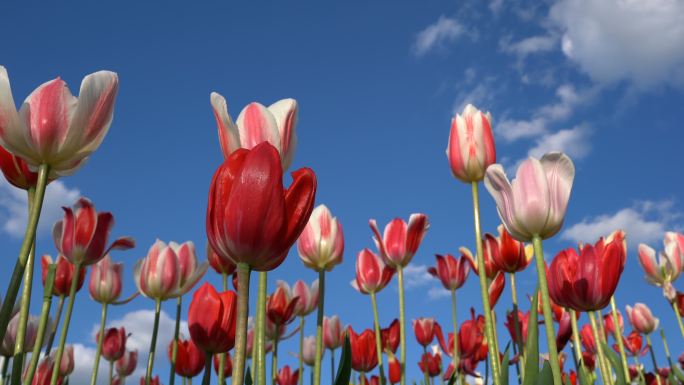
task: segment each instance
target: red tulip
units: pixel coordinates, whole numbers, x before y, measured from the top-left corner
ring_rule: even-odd
[[[350,340],[352,360],[352,368],[358,372],[371,372],[378,364],[378,359],[375,344],[375,333],[370,329],[366,329],[360,334],[356,334],[352,328],[348,327],[348,333]]]
[[[483,256],[486,275],[488,279],[493,279],[500,270],[497,265],[494,264],[492,256],[493,253],[498,252],[497,249],[496,240],[493,240],[485,238],[482,242],[483,246]],[[479,270],[476,257],[467,247],[460,247],[459,250],[462,256],[466,258],[475,274],[479,276]]]
[[[135,247],[135,241],[129,237],[118,238],[110,246],[106,247],[111,229],[114,224],[114,219],[112,214],[108,212],[97,212],[91,202],[85,198],[81,198],[72,208],[64,207],[65,214],[64,219],[57,222],[53,228],[53,236],[57,250],[62,254],[72,263],[76,265],[89,265],[97,263],[112,250],[125,250]]]
[[[270,271],[280,265],[306,224],[313,209],[316,187],[316,177],[312,170],[305,168],[292,172],[293,181],[289,189],[285,190],[282,184],[282,168],[278,151],[271,144],[264,142],[257,145],[251,150],[239,149],[232,153],[217,170],[213,178],[210,189],[206,220],[207,235],[212,248],[220,255],[237,263],[243,263],[258,271]]]
[[[40,360],[39,364],[37,365],[36,369],[31,385],[50,385],[52,377],[54,363],[54,359],[50,356],[47,356]],[[63,382],[63,377],[59,375],[56,384],[61,385]],[[23,374],[23,379],[25,379],[29,368],[27,365]]]
[[[493,308],[497,303],[505,287],[505,276],[503,272],[499,271],[496,275],[494,279],[490,283],[488,289],[490,306]]]
[[[386,264],[378,255],[366,248],[359,252],[356,263],[356,279],[351,282],[352,287],[363,294],[368,294],[372,292],[376,293],[383,289],[388,284],[395,273],[395,269]]]
[[[601,238],[594,246],[587,244],[582,247],[579,254],[572,248],[560,252],[553,260],[547,271],[550,297],[559,305],[579,311],[593,311],[603,309],[609,302],[614,293],[625,263],[626,253],[625,237],[623,231],[616,231],[606,239]]]
[[[277,385],[296,385],[298,381],[299,375],[299,369],[292,371],[288,365],[286,365],[279,370],[277,375],[276,380]]]
[[[460,325],[458,335],[459,352],[463,358],[477,355],[483,346],[487,346],[484,342],[484,333],[485,329],[484,318],[481,314],[476,319],[474,309],[471,308],[471,319],[467,320]],[[451,340],[448,346],[445,345],[440,341],[442,348],[446,353],[453,349],[453,343]]]
[[[223,372],[224,378],[228,378],[232,376],[232,361],[229,351],[224,354],[224,363]],[[219,360],[220,355],[218,354],[213,356],[213,364],[215,373],[218,375],[219,371],[219,365],[220,361]]]
[[[122,283],[123,263],[112,263],[111,258],[108,254],[101,260],[97,264],[93,265],[90,277],[88,289],[91,296],[94,300],[100,303],[105,303],[109,304],[115,302],[120,296],[122,288]]]
[[[469,103],[463,110],[462,115],[458,114],[452,119],[448,145],[446,152],[453,175],[461,181],[468,183],[482,180],[488,166],[496,162],[496,154],[494,142],[494,137],[491,126],[491,114],[482,112]]]
[[[374,234],[373,238],[380,255],[388,265],[395,267],[404,267],[411,261],[424,237],[426,232],[429,227],[428,219],[425,214],[411,214],[408,224],[400,218],[396,218],[386,225],[383,236],[380,233],[374,218],[369,221],[370,226]]]
[[[614,322],[612,312],[607,313],[603,317],[604,326],[607,334],[611,336],[615,336],[616,323]],[[622,314],[618,309],[617,314],[617,324],[621,333],[625,332],[624,331],[624,320]]]
[[[580,330],[581,344],[583,345],[584,349],[591,353],[595,355],[597,352],[597,347],[595,339],[590,324],[585,324]]]
[[[205,354],[194,344],[192,340],[186,340],[178,339],[177,344],[177,352],[175,364],[175,371],[180,377],[191,378],[201,373],[204,368],[206,359]],[[173,340],[169,345],[168,353],[170,361],[172,357],[173,345]]]
[[[526,344],[527,333],[528,329],[528,323],[530,315],[530,311],[524,313],[519,310],[517,311],[518,325],[522,340],[522,345]],[[514,312],[507,312],[506,317],[506,321],[505,325],[509,332],[512,340],[516,343],[519,343],[516,332],[515,327]]]
[[[204,283],[194,294],[189,307],[188,316],[189,331],[193,341],[201,350],[215,354],[226,352],[234,346],[235,341],[236,323],[237,295],[231,291],[218,293],[210,283]]]
[[[329,317],[325,316],[323,322],[323,342],[326,349],[334,350],[340,347],[344,341],[344,330],[342,329],[340,321],[338,315],[333,315],[335,316]]]
[[[156,374],[155,376],[150,378],[150,382],[149,385],[161,385],[158,374],[157,376]],[[140,379],[140,385],[146,385],[145,376],[142,376]]]
[[[381,339],[383,350],[384,351],[388,350],[395,354],[400,342],[400,327],[398,319],[394,319],[388,327],[381,329]]]
[[[648,350],[648,346],[644,346],[643,342],[643,338],[639,332],[634,329],[631,333],[623,337],[623,343],[625,348],[625,352],[632,357],[638,356],[642,356],[646,354]],[[618,347],[616,343],[613,348],[618,352]]]
[[[297,305],[300,299],[299,297],[292,297],[289,288],[285,283],[281,281],[273,294],[268,297],[266,307],[266,314],[269,320],[277,326],[286,325],[293,321],[296,315],[294,312]]]
[[[108,361],[115,361],[121,358],[126,351],[126,346],[127,335],[124,327],[119,328],[110,328],[105,330],[102,349],[102,357]],[[99,341],[99,332],[95,337]]]
[[[559,322],[559,326],[557,331],[556,340],[556,345],[559,352],[564,348],[569,341],[572,336],[572,317],[569,312],[565,312]]]
[[[418,319],[412,321],[415,336],[417,341],[421,346],[425,347],[431,344],[435,336],[435,327],[438,326],[434,319],[435,318],[424,318],[422,317]]]
[[[27,162],[23,159],[9,152],[0,145],[0,169],[8,182],[19,189],[27,190],[36,187],[38,175],[37,172],[31,171]],[[55,178],[52,178],[47,181],[49,182]]]
[[[214,251],[210,244],[207,244],[206,249],[207,257],[209,264],[215,272],[222,275],[224,274],[228,276],[233,274],[236,270],[236,266],[234,262],[229,258],[225,258],[220,255]]]
[[[568,383],[571,385],[577,385],[577,375],[575,371],[571,369],[569,373],[562,372],[562,378],[561,378],[564,384]]]
[[[441,371],[442,367],[442,363],[441,354],[437,351],[433,353],[425,353],[421,356],[421,360],[419,361],[418,365],[422,373],[427,373],[429,377],[434,377],[439,375]]]
[[[444,256],[440,255],[436,255],[436,266],[428,268],[428,273],[440,280],[445,289],[450,290],[455,290],[461,287],[466,281],[470,269],[470,265],[467,261],[466,257],[462,255],[459,259],[454,258],[452,255],[448,254]]]
[[[513,238],[505,229],[501,224],[497,228],[499,236],[495,237],[489,234],[484,235],[490,247],[491,252],[490,256],[494,265],[500,270],[509,273],[515,273],[524,270],[530,263],[533,257],[533,249],[532,245],[527,245]]]
[[[116,361],[116,370],[120,377],[125,377],[130,376],[135,370],[137,366],[137,362],[138,354],[137,350],[133,351],[126,351],[123,356]]]
[[[367,379],[364,373],[360,373],[359,376],[359,385],[380,385],[379,377],[375,375],[371,376],[370,379],[371,380]]]
[[[582,351],[582,360],[585,366],[590,372],[594,371],[596,363],[596,358],[594,353],[587,351]]]
[[[398,359],[392,354],[388,356],[388,379],[391,384],[395,384],[400,382],[401,378],[401,365]]]
[[[44,286],[47,276],[49,265],[56,264],[55,278],[52,293],[55,296],[68,296],[75,270],[75,266],[62,255],[60,254],[54,263],[50,255],[43,255],[41,259],[42,281]],[[79,271],[76,291],[79,291],[83,285],[85,277],[85,267],[82,267]]]

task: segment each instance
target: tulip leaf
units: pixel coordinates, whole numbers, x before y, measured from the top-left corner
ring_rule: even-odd
[[[457,370],[454,370],[454,371],[451,376],[448,382],[448,385],[455,385],[458,377],[457,374]]]
[[[334,385],[349,385],[350,381],[352,367],[351,366],[351,349],[349,337],[350,336],[346,335],[345,336],[343,347],[341,354],[339,367],[335,379]]]
[[[608,360],[613,369],[616,374],[615,385],[628,385],[626,381],[626,377],[624,371],[622,367],[622,363],[620,358],[607,344],[602,342],[604,354]]]
[[[578,378],[580,385],[593,385],[594,383],[593,379],[591,377],[588,373],[585,366],[580,362],[580,364],[578,368]]]
[[[684,382],[684,374],[676,365],[672,364],[671,365],[671,373],[673,373],[677,380],[681,381],[679,382]]]
[[[538,302],[539,298],[537,289],[533,299],[528,324],[527,337],[525,347],[525,359],[524,378],[523,385],[533,385],[537,383],[537,378],[539,374],[539,356],[538,333]]]
[[[552,371],[550,365],[548,361],[545,361],[542,370],[538,374],[537,378],[536,379],[535,385],[544,385],[553,384],[553,376]]]
[[[253,385],[253,382],[251,374],[251,369],[249,366],[246,371],[244,384],[247,385]]]
[[[510,342],[506,347],[501,365],[500,377],[500,384],[504,385],[508,385],[509,383],[509,370]]]

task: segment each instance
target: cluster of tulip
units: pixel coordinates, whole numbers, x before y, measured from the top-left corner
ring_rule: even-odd
[[[0,313],[0,355],[4,356],[0,381],[11,381],[11,385],[54,385],[64,383],[74,368],[74,348],[66,344],[75,298],[91,268],[87,291],[102,307],[91,385],[97,384],[100,358],[109,362],[109,384],[121,384],[136,371],[138,352],[126,350],[127,330],[106,326],[108,307],[126,304],[140,294],[155,301],[155,317],[146,369],[140,385],[159,384],[159,376],[153,376],[161,303],[176,298],[175,334],[167,350],[170,363],[169,385],[180,375],[184,384],[203,372],[203,385],[210,384],[213,363],[219,385],[231,377],[233,385],[255,384],[302,385],[306,366],[310,368],[311,384],[320,385],[323,353],[330,350],[332,383],[339,385],[358,380],[360,384],[406,384],[407,346],[404,292],[404,269],[410,264],[430,226],[426,214],[412,214],[407,222],[396,217],[381,232],[373,218],[369,222],[376,250],[365,248],[358,253],[353,288],[370,297],[374,325],[358,334],[351,326],[343,327],[338,316],[325,317],[325,274],[342,262],[344,247],[343,227],[324,204],[314,207],[317,180],[311,168],[294,170],[290,187],[283,187],[283,176],[294,156],[298,107],[296,101],[287,98],[267,107],[253,102],[244,108],[234,123],[222,95],[210,94],[224,159],[211,180],[206,217],[207,261],[199,263],[194,244],[156,241],[134,268],[135,293],[122,300],[122,264],[112,262],[111,251],[134,248],[135,242],[127,236],[108,243],[114,215],[97,211],[89,199],[80,198],[53,227],[57,258],[41,257],[44,294],[39,318],[29,315],[35,255],[35,236],[46,187],[52,181],[77,171],[104,139],[112,120],[118,82],[116,73],[102,71],[86,76],[76,99],[59,77],[36,88],[17,111],[4,67],[0,69],[0,168],[9,182],[28,193],[28,224]],[[548,153],[541,158],[522,161],[511,183],[496,158],[490,115],[470,105],[453,120],[446,154],[454,177],[472,186],[475,252],[460,247],[460,256],[439,255],[429,271],[452,295],[452,331],[446,334],[434,318],[417,318],[411,324],[422,353],[418,366],[427,385],[439,378],[453,384],[492,379],[495,385],[509,384],[509,365],[515,365],[518,384],[593,384],[600,377],[604,384],[675,384],[684,378],[667,351],[668,367],[658,367],[650,338],[660,323],[644,303],[625,307],[633,330],[624,336],[624,322],[613,296],[627,259],[626,234],[618,230],[602,239],[560,252],[547,265],[541,242],[557,234],[562,227],[575,173],[572,161],[563,153]],[[684,293],[677,292],[672,285],[684,268],[684,235],[667,232],[659,261],[650,246],[640,245],[638,255],[649,282],[662,288],[672,306],[684,338]],[[295,243],[303,264],[319,275],[310,285],[300,279],[291,286],[280,280],[268,295],[268,274],[282,263]],[[479,278],[482,315],[471,308],[470,317],[458,325],[456,295],[472,270]],[[377,295],[397,275],[399,316],[383,329],[379,323]],[[494,200],[502,223],[497,235],[481,233],[479,187],[482,180]],[[528,311],[519,309],[515,275],[527,268],[534,258],[539,281]],[[504,290],[508,274],[513,310],[506,312],[504,324],[512,343],[502,353],[497,334],[495,307]],[[188,310],[189,340],[179,334],[183,296],[195,287],[210,267],[223,278],[221,292],[206,282],[194,291]],[[278,365],[278,343],[299,333],[298,369]],[[249,284],[253,270],[258,274],[256,306],[249,318]],[[544,322],[547,351],[540,366],[538,323]],[[305,336],[305,318],[316,310],[316,335]],[[564,371],[565,347],[570,342],[574,368]],[[638,358],[650,351],[654,370],[648,373]],[[53,297],[59,298],[54,321],[50,320]],[[335,350],[342,349],[339,367],[335,372]],[[271,353],[271,375],[266,375],[266,356]],[[476,369],[484,361],[487,373],[482,377]],[[586,313],[589,323],[577,326],[582,313]],[[60,322],[61,329],[55,350],[53,345]],[[442,353],[451,359],[444,370]],[[298,319],[298,327],[287,329]]]

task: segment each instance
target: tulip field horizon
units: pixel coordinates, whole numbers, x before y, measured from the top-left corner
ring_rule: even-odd
[[[205,385],[438,384],[671,385],[684,383],[684,182],[677,172],[684,135],[684,2],[672,0],[643,3],[620,0],[467,0],[460,2],[281,2],[268,4],[148,2],[0,5],[0,30],[7,36],[0,51],[0,224],[0,250],[6,262],[0,273],[0,385]]]

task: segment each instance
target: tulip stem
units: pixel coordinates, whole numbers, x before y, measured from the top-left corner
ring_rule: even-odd
[[[238,263],[237,267],[238,277],[238,295],[237,312],[236,329],[235,350],[234,365],[232,375],[232,385],[243,385],[245,368],[246,354],[247,323],[249,299],[249,285],[251,269],[246,263]]]
[[[205,367],[203,375],[202,384],[203,385],[210,385],[211,374],[212,354],[209,352],[205,352]]]
[[[3,356],[2,359],[2,363],[0,377],[0,385],[4,385],[7,374],[8,367],[9,361],[11,357]]]
[[[266,385],[266,357],[265,344],[266,308],[267,286],[267,272],[260,272],[259,275],[258,292],[256,316],[256,326],[254,330],[254,335],[255,343],[253,344],[253,348],[256,353],[256,358],[258,385]],[[243,385],[240,383],[234,383],[234,385]]]
[[[112,385],[113,381],[113,375],[114,361],[110,361],[109,364],[109,379],[108,384],[111,385]]]
[[[49,167],[47,164],[41,164],[38,169],[37,183],[34,196],[30,205],[25,233],[17,260],[15,264],[13,272],[9,282],[4,301],[0,310],[0,341],[3,340],[9,324],[16,299],[28,261],[30,252],[34,245],[34,241],[37,227],[43,203],[46,188],[48,183]]]
[[[473,205],[473,212],[475,232],[475,238],[477,261],[477,268],[480,284],[480,293],[482,301],[485,320],[485,332],[487,341],[495,342],[494,325],[492,318],[492,311],[489,300],[489,296],[488,285],[483,254],[479,202],[478,182],[473,181],[471,185]],[[494,385],[500,385],[499,355],[495,343],[488,343],[488,348],[489,358],[491,362],[493,381]],[[559,381],[556,385],[560,385]]]
[[[677,305],[677,301],[672,301],[672,306],[676,316],[682,337],[684,337],[684,324],[682,320],[682,318]]]
[[[666,340],[664,329],[660,328],[660,333],[663,344],[664,349],[669,366],[670,367],[672,367],[673,363],[671,357],[670,351]]]
[[[582,370],[587,374],[581,350],[580,340],[577,319],[576,311],[573,309],[567,309],[570,313],[571,320],[572,336],[572,342],[574,354],[576,361],[575,363],[578,374]],[[579,367],[577,366],[579,361]]]
[[[525,368],[524,353],[524,346],[522,337],[521,324],[518,315],[518,302],[516,284],[515,273],[510,273],[511,293],[512,299],[513,313],[514,333],[516,338],[517,344],[513,344],[514,353],[516,353],[516,345],[519,352],[519,362],[516,362],[516,370],[518,374],[518,383],[521,384],[524,378],[524,373],[519,367]]]
[[[174,334],[172,342],[171,360],[170,364],[169,385],[174,385],[175,381],[175,370],[178,348],[178,340],[179,336],[180,320],[182,304],[182,295],[177,297],[175,320]],[[94,383],[90,385],[95,385]]]
[[[459,384],[464,385],[464,377],[458,373],[459,363],[460,359],[458,341],[458,334],[457,311],[457,306],[456,289],[451,289],[451,305],[452,309],[453,335],[453,357],[452,361],[454,366],[454,373],[457,373],[458,380]]]
[[[638,359],[638,355],[634,355],[636,356],[633,356],[639,379],[639,384],[645,384],[645,382],[644,371]]]
[[[323,335],[324,300],[325,286],[325,270],[320,270],[319,273],[318,301],[317,308],[316,340],[314,373],[314,385],[320,385],[321,379],[321,363],[323,352],[323,343],[322,339]]]
[[[65,298],[64,294],[59,296],[58,304],[55,316],[54,324],[50,328],[48,340],[45,351],[45,356],[49,355],[53,345],[54,339],[56,335],[57,327],[61,318],[61,313],[62,315],[63,307],[65,302]]]
[[[218,385],[224,385],[225,376],[224,372],[225,368],[225,357],[226,353],[220,353],[218,356],[219,363],[218,366]],[[222,289],[224,292],[228,290],[227,274],[224,272],[222,275]],[[177,326],[179,326],[180,312],[180,307],[179,305],[177,316]],[[170,384],[173,385],[173,383]]]
[[[397,269],[398,275],[398,282],[400,317],[400,343],[401,341],[400,359],[401,379],[400,384],[405,385],[406,379],[405,367],[406,353],[405,321],[404,285],[403,272],[403,267],[399,266]]]
[[[612,376],[604,355],[602,339],[599,334],[599,330],[594,312],[589,311],[591,312],[587,312],[589,318],[593,336],[596,346],[600,369],[603,380],[603,383],[608,385],[612,383]]]
[[[74,271],[69,293],[69,299],[60,336],[57,352],[53,366],[50,385],[56,385],[59,375],[59,371],[66,341],[67,335],[76,295],[76,291],[78,284],[81,267],[80,263],[74,264]]]
[[[161,300],[156,298],[155,303],[155,313],[153,329],[152,338],[151,340],[145,379],[145,385],[150,385],[154,361],[157,340],[160,315],[161,307]]]
[[[381,340],[381,336],[376,295],[375,291],[371,291],[370,294],[372,305],[374,322],[376,351],[378,362],[378,367],[380,378],[380,384],[383,385],[385,384],[385,380],[383,367],[382,344]]]
[[[653,365],[655,376],[656,374],[657,385],[661,385],[660,376],[659,372],[658,371],[658,367],[656,357],[652,347],[651,339],[650,338],[650,334],[645,334],[647,344],[650,354]]]
[[[52,293],[56,270],[56,265],[54,264],[49,265],[43,293],[43,300],[37,334],[37,338],[34,344],[30,363],[25,376],[23,384],[26,385],[31,385],[37,366],[40,357],[40,353],[49,319],[49,315],[52,301]]]
[[[305,321],[303,316],[300,316],[299,328],[300,330],[299,335],[299,358],[298,362],[299,366],[299,372],[298,385],[302,385],[303,381],[303,358],[304,336],[304,325]]]
[[[334,384],[335,376],[335,363],[334,350],[330,350],[330,354],[331,372],[331,384]]]
[[[107,303],[102,303],[101,315],[100,326],[98,336],[97,346],[94,361],[94,365],[91,376],[90,385],[96,385],[102,349],[103,345],[106,319],[107,315],[108,305]]]
[[[532,238],[534,249],[534,255],[542,300],[542,304],[547,341],[547,345],[554,382],[555,385],[562,385],[561,374],[559,363],[557,347],[555,339],[556,335],[554,330],[553,319],[545,267],[545,263],[541,238],[537,234]]]
[[[427,356],[427,347],[423,345],[423,354],[421,357],[422,369],[424,377],[424,380],[425,384],[430,384],[429,369],[429,359]]]
[[[277,381],[278,372],[278,368],[277,363],[278,354],[279,336],[277,331],[276,335],[273,341],[272,362],[271,377],[272,381],[272,385],[276,385]],[[277,327],[276,330],[278,329]]]
[[[631,378],[629,372],[629,367],[626,355],[623,339],[622,331],[619,324],[616,302],[614,296],[611,296],[611,312],[614,328],[614,337],[617,342],[618,348],[622,362],[623,369],[627,383],[631,383]]]

